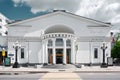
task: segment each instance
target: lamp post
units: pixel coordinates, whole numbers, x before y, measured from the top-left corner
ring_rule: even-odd
[[[107,66],[107,64],[105,62],[105,50],[107,49],[107,45],[106,47],[104,42],[103,45],[101,48],[103,51],[103,61],[101,65],[102,68],[106,68]]]
[[[13,68],[18,68],[19,66],[19,64],[17,60],[17,54],[18,50],[21,46],[18,42],[17,40],[13,45],[13,47],[15,50],[15,63],[13,64]]]

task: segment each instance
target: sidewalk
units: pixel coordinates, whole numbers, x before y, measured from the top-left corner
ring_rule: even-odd
[[[46,68],[48,69],[44,68],[40,68],[28,67],[12,68],[12,66],[10,67],[6,67],[0,66],[0,73],[22,73],[20,72],[27,73],[41,73],[56,72],[69,72],[84,73],[94,73],[92,72],[101,73],[110,73],[108,72],[120,73],[120,66],[113,66],[106,68],[100,68],[100,66],[90,66],[92,67],[88,66],[85,66],[81,68],[76,68],[62,69],[50,69]]]

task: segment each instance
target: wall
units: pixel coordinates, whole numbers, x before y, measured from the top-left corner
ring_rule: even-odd
[[[89,52],[90,48],[89,50],[90,46],[89,48],[89,42],[78,42],[77,46],[78,44],[78,49],[76,53],[77,59],[77,63],[89,63],[90,61],[90,50]]]

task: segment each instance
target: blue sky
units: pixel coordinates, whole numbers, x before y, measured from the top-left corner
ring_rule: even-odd
[[[11,0],[0,0],[0,12],[8,18],[12,20],[21,20],[34,17],[35,16],[41,15],[47,13],[45,12],[40,12],[36,14],[34,14],[31,12],[30,11],[30,7],[29,7],[25,5],[16,7],[14,6],[14,2]]]
[[[113,24],[114,26],[118,26],[119,30],[120,22],[120,0],[0,0],[0,12],[10,19],[15,20],[21,20],[34,17],[37,16],[50,12],[57,9],[58,10],[66,10],[68,12],[74,13],[74,14],[90,18],[95,19],[100,21],[109,22]]]

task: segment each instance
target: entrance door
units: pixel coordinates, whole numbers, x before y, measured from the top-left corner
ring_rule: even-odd
[[[63,62],[63,54],[56,54],[56,64],[62,64]]]
[[[62,64],[63,62],[63,49],[56,49],[56,64]]]
[[[71,63],[71,49],[69,48],[67,49],[66,50],[67,54],[66,59],[68,60],[66,60],[68,65],[69,64]]]
[[[53,56],[52,51],[53,53],[52,49],[48,49],[48,60],[49,64],[53,64]]]

